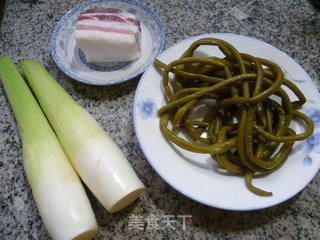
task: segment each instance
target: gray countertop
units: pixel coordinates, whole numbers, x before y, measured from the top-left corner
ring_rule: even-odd
[[[132,109],[135,90],[139,81],[139,77],[125,83],[113,86],[99,87],[84,85],[69,78],[58,69],[50,54],[49,43],[52,30],[59,19],[70,9],[82,1],[78,0],[63,1],[59,0],[42,1],[30,0],[7,0],[2,21],[0,37],[0,56],[9,55],[15,63],[23,59],[37,60],[44,64],[60,84],[71,94],[74,99],[91,113],[120,147],[148,189],[137,201],[119,213],[108,214],[92,195],[88,193],[95,212],[100,230],[95,239],[320,239],[320,173],[297,195],[282,204],[263,210],[247,212],[235,212],[211,208],[189,199],[172,188],[158,176],[148,163],[139,146],[134,130],[132,115]],[[263,40],[285,52],[301,65],[320,89],[320,14],[312,5],[310,0],[272,0],[268,1],[248,0],[208,1],[204,0],[158,1],[144,0],[145,3],[156,11],[164,24],[166,33],[165,49],[183,39],[196,35],[212,32],[226,32],[242,34]],[[13,114],[1,84],[0,86],[0,239],[50,239],[39,216],[23,167],[20,138]],[[129,229],[131,215],[146,217],[153,215],[159,218],[169,215],[192,215],[192,222],[183,229],[181,222],[177,220],[173,228],[166,228],[162,230],[150,229]]]

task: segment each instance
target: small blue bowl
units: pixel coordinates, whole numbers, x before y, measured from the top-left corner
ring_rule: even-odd
[[[77,81],[93,85],[111,85],[120,83],[129,80],[145,71],[145,70],[153,61],[161,51],[164,45],[165,34],[163,25],[159,17],[154,11],[144,4],[136,0],[88,0],[78,5],[65,14],[57,24],[53,32],[51,39],[51,51],[53,58],[60,69],[66,74]],[[134,14],[141,24],[141,44],[142,56],[137,60],[130,62],[121,62],[98,64],[87,63],[85,56],[78,46],[73,36],[75,31],[78,17],[82,12],[95,6],[105,8],[116,8]]]

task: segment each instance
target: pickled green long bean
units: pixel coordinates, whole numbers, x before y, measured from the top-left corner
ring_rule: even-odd
[[[157,111],[160,117],[160,129],[164,136],[177,145],[192,152],[208,154],[224,168],[232,173],[244,175],[247,188],[253,193],[263,196],[271,196],[272,192],[265,191],[252,185],[252,180],[256,173],[268,174],[276,170],[284,164],[288,157],[295,141],[304,140],[312,134],[314,128],[312,120],[296,109],[306,103],[306,98],[298,87],[284,77],[282,70],[277,64],[265,59],[238,52],[232,45],[222,40],[213,38],[203,38],[193,43],[178,59],[166,64],[156,59],[153,63],[163,70],[162,79],[163,87],[168,103]],[[202,45],[217,46],[225,56],[221,58],[213,56],[206,58],[195,57],[194,52]],[[306,129],[304,133],[296,133],[288,126],[295,118],[305,123]],[[192,113],[196,112],[198,107],[204,104],[211,110],[196,119],[192,119]],[[282,86],[286,86],[299,99],[292,102]],[[178,130],[185,129],[188,135],[187,139],[178,136]],[[174,75],[173,80],[169,76],[169,72]],[[275,101],[274,97],[280,98],[281,101]],[[171,120],[172,126],[170,130],[168,125]]]

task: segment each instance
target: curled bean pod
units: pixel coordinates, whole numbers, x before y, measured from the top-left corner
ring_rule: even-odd
[[[296,109],[306,103],[306,98],[298,87],[284,77],[282,70],[278,65],[265,59],[238,52],[232,45],[222,40],[213,38],[204,38],[195,42],[176,60],[166,64],[156,59],[153,64],[163,69],[162,84],[168,103],[157,111],[160,117],[160,129],[164,136],[180,147],[193,152],[208,154],[224,168],[232,173],[244,175],[248,189],[254,193],[263,196],[270,196],[273,192],[267,192],[252,185],[252,179],[256,173],[267,174],[276,170],[284,164],[289,155],[295,141],[304,140],[312,134],[314,128],[312,120]],[[224,55],[223,59],[213,56],[206,58],[195,57],[194,53],[201,45],[208,45],[217,46]],[[295,133],[289,126],[293,119],[298,119],[305,123],[307,129],[302,133]],[[192,115],[201,105],[206,105],[209,111],[194,119]],[[286,86],[299,99],[292,102],[282,86]],[[184,129],[187,135],[187,139],[178,136],[177,131]],[[172,130],[167,126],[170,120],[172,124]],[[169,73],[173,73],[174,79],[169,78]],[[280,98],[279,102],[274,100],[273,96]]]

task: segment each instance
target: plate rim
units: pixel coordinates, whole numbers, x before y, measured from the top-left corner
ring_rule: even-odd
[[[292,195],[288,195],[283,199],[273,202],[262,207],[244,207],[240,208],[232,207],[227,207],[219,204],[206,201],[198,198],[184,191],[179,187],[172,181],[167,180],[159,170],[155,168],[153,162],[149,160],[149,156],[141,143],[142,142],[141,137],[138,133],[137,126],[136,111],[138,111],[137,100],[138,95],[143,79],[148,72],[152,67],[150,64],[149,66],[142,75],[135,92],[133,107],[133,119],[136,136],[141,149],[146,159],[157,174],[170,186],[183,195],[199,203],[203,204],[207,206],[225,210],[234,211],[251,211],[260,210],[272,207],[278,205],[287,201],[296,195],[304,189],[313,179],[319,171],[320,167],[320,160],[317,167],[317,171],[313,174],[310,174],[309,178],[301,188],[296,190]],[[210,33],[193,36],[183,39],[162,51],[162,53],[158,55],[158,57],[170,50],[176,46],[185,42],[205,37],[213,37],[213,35],[226,35],[240,37],[245,37],[259,42],[267,45],[275,50],[280,54],[285,57],[290,59],[298,66],[299,70],[303,72],[310,80],[312,87],[318,92],[319,92],[314,82],[301,66],[292,58],[289,55],[272,45],[259,39],[241,34],[222,32],[216,33]]]
[[[161,34],[160,39],[160,45],[156,54],[155,59],[162,51],[164,46],[165,38],[165,29],[163,24],[160,18],[156,12],[151,8],[147,5],[143,3],[138,0],[87,0],[75,6],[62,16],[55,26],[52,32],[50,42],[50,47],[51,55],[56,64],[62,72],[63,72],[68,76],[76,81],[90,85],[104,86],[109,85],[113,85],[125,82],[132,79],[136,77],[145,71],[153,61],[153,60],[134,74],[128,76],[117,80],[104,82],[96,81],[91,81],[77,76],[70,72],[61,62],[57,55],[55,46],[57,35],[60,29],[64,22],[68,20],[71,16],[81,8],[89,6],[97,3],[106,2],[119,2],[128,3],[132,4],[141,8],[150,14],[155,20],[160,29]]]

